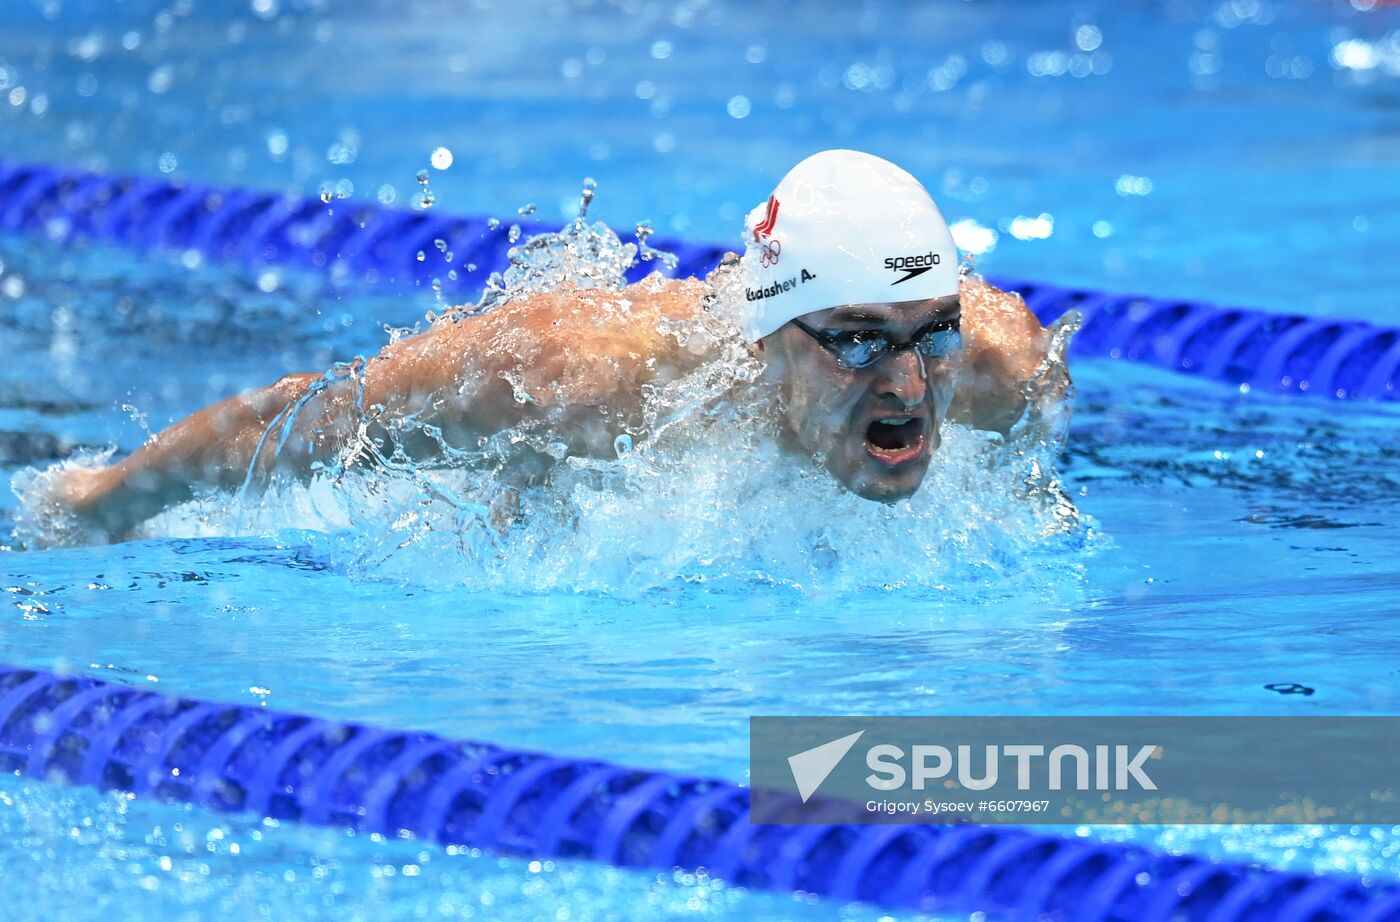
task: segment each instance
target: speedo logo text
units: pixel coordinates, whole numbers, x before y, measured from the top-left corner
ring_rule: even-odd
[[[892,271],[906,273],[901,277],[895,280],[892,285],[900,284],[918,276],[941,264],[941,254],[930,252],[924,255],[889,257],[884,260],[884,266]]]

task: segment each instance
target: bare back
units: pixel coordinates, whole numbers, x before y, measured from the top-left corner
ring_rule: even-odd
[[[570,287],[506,303],[486,313],[443,318],[423,333],[385,348],[365,369],[365,406],[381,405],[390,414],[419,413],[422,420],[442,427],[446,441],[467,446],[478,438],[531,421],[540,421],[567,438],[572,453],[607,454],[620,423],[638,415],[645,386],[684,375],[700,358],[685,347],[674,331],[696,315],[705,289],[699,280],[673,281],[654,276],[621,291],[583,290]]]

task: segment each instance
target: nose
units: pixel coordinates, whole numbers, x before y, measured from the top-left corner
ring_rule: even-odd
[[[896,399],[905,407],[914,407],[924,402],[927,386],[927,373],[922,356],[915,349],[901,349],[880,363],[880,378],[877,384],[878,394]]]

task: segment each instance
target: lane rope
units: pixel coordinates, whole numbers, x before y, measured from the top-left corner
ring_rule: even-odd
[[[0,163],[0,230],[44,237],[58,243],[82,239],[146,250],[198,251],[206,260],[260,267],[275,265],[323,273],[335,284],[359,287],[431,287],[436,280],[445,296],[467,301],[478,294],[490,273],[506,269],[511,244],[505,224],[492,228],[487,219],[399,209],[351,200],[331,201],[231,187],[92,173],[62,167]],[[997,287],[1020,292],[1039,318],[1047,323],[1073,307],[1085,316],[1070,355],[1133,361],[1262,391],[1317,395],[1335,400],[1400,400],[1400,329],[1357,320],[1332,320],[1190,301],[1108,293],[992,276]],[[725,247],[654,238],[648,245],[677,254],[676,276],[704,275],[719,262]],[[637,278],[659,267],[658,263],[640,263],[632,275]],[[455,256],[450,267],[439,257],[438,240]]]
[[[224,812],[319,824],[536,858],[586,859],[623,867],[706,872],[736,885],[869,902],[900,910],[975,912],[1016,919],[1132,920],[1171,919],[1229,922],[1287,919],[1336,922],[1361,918],[1400,922],[1400,882],[1305,874],[1153,851],[1142,847],[1049,835],[1013,826],[751,825],[748,789],[726,781],[628,767],[266,709],[172,696],[88,677],[0,665],[0,769],[54,783],[80,784]]]

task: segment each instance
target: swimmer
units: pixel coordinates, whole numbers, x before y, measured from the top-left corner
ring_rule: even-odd
[[[835,149],[814,155],[794,167],[745,221],[745,252],[737,259],[743,295],[737,322],[744,340],[778,394],[780,442],[799,463],[818,463],[844,488],[868,500],[891,503],[915,494],[928,470],[945,419],[1006,434],[1027,408],[1023,387],[1045,360],[1050,337],[1018,298],[958,272],[958,253],[948,227],[928,192],[908,173],[879,157]],[[652,277],[621,290],[563,288],[507,300],[485,312],[462,311],[383,349],[360,368],[358,388],[315,373],[291,374],[272,384],[219,402],[173,424],[122,461],[100,469],[71,468],[58,482],[55,497],[85,540],[120,540],[143,521],[210,488],[232,490],[277,471],[307,478],[367,439],[382,447],[395,420],[413,419],[417,426],[396,428],[405,452],[425,461],[523,423],[545,424],[573,455],[615,457],[614,438],[640,412],[647,387],[679,379],[703,358],[668,330],[710,308],[706,282]],[[544,475],[556,458],[531,452],[515,474],[522,483]]]

